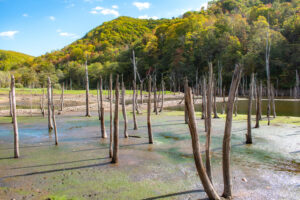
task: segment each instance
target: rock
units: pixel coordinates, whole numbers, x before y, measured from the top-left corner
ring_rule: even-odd
[[[248,182],[246,178],[242,178],[243,183],[244,182]]]

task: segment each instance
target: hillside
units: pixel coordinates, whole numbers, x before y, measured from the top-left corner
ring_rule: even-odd
[[[13,70],[19,68],[19,66],[25,62],[26,62],[33,59],[34,57],[32,56],[17,52],[13,51],[0,50],[0,70],[5,71]]]
[[[271,45],[271,52],[270,65],[272,82],[280,88],[287,89],[295,85],[295,69],[299,71],[300,57],[300,4],[298,0],[286,1],[271,1],[272,3],[260,0],[223,0],[210,2],[207,10],[188,12],[179,17],[171,19],[150,20],[127,17],[120,17],[114,20],[106,22],[87,33],[84,37],[67,46],[61,50],[52,52],[37,58],[25,68],[23,67],[20,74],[19,69],[14,71],[18,76],[17,80],[25,86],[29,84],[40,85],[45,84],[47,76],[51,76],[54,82],[64,82],[68,85],[72,82],[74,88],[83,88],[84,69],[82,65],[87,57],[90,73],[91,87],[95,87],[100,74],[107,78],[109,73],[122,73],[126,82],[130,86],[132,75],[132,66],[131,62],[132,50],[135,50],[138,62],[138,70],[142,78],[146,76],[146,72],[156,70],[159,82],[161,78],[160,74],[164,74],[164,78],[166,82],[174,81],[180,83],[184,76],[188,76],[191,82],[207,72],[207,61],[213,61],[215,73],[221,67],[225,85],[230,84],[232,69],[236,63],[243,63],[245,79],[249,79],[251,73],[255,71],[258,80],[265,80],[265,49],[268,32]]]

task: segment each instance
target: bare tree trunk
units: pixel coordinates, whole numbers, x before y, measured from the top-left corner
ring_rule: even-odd
[[[192,98],[191,89],[186,88],[189,86],[185,86],[185,106],[188,113],[189,123],[189,128],[191,136],[194,159],[198,174],[202,183],[204,189],[209,198],[210,199],[215,200],[219,200],[221,199],[214,188],[205,170],[205,168],[201,157],[199,139],[196,122],[194,110],[194,106],[192,102]]]
[[[163,110],[164,104],[164,93],[165,87],[163,79],[161,83],[162,96],[161,103],[160,112],[164,111]]]
[[[32,88],[30,89],[30,116],[32,117],[32,98],[34,97],[32,96]],[[32,86],[31,86],[32,87]]]
[[[90,117],[89,102],[89,86],[88,71],[87,65],[87,61],[86,59],[85,68],[85,80],[86,84],[85,82],[86,90],[86,117]]]
[[[211,181],[212,183],[211,165],[210,156],[210,152],[211,134],[211,128],[212,130],[211,122],[211,118],[212,100],[213,74],[213,69],[211,61],[209,64],[209,78],[208,83],[207,102],[207,122],[208,130],[207,128],[206,146],[206,168],[207,174],[209,178]]]
[[[263,91],[262,81],[260,81],[260,87],[259,85],[260,89],[260,93],[259,91],[260,98],[259,107],[259,120],[262,120],[262,105]]]
[[[112,102],[113,104],[112,95],[112,74],[110,74],[109,85],[109,93],[110,109],[110,144],[109,155],[111,159],[113,156],[113,121],[112,123],[113,115],[113,107]]]
[[[224,86],[222,94],[223,96],[222,110],[222,113],[220,114],[224,114],[225,112],[225,106],[226,102],[225,97],[226,93],[225,95],[226,91],[225,93],[226,89],[225,91],[225,86]]]
[[[9,96],[10,110],[10,117],[13,117],[13,113],[11,112],[13,112],[13,108],[11,107],[13,107],[12,100],[12,95],[10,90],[9,92]],[[12,122],[13,122],[13,121],[12,120]]]
[[[51,86],[51,101],[52,117],[53,124],[55,136],[55,144],[57,147],[58,143],[58,140],[57,129],[55,115],[55,107],[53,97],[54,96],[53,93],[53,86]]]
[[[276,118],[276,114],[275,103],[275,90],[274,92],[275,88],[274,90],[274,85],[271,85],[271,96],[272,106],[273,114],[273,118]]]
[[[207,78],[203,77],[202,95],[202,116],[204,119],[205,132],[207,132],[208,128],[207,119],[207,107],[206,98],[207,100],[206,93],[206,79]]]
[[[224,191],[222,196],[229,199],[232,197],[232,184],[230,168],[230,159],[231,139],[230,141],[231,135],[232,122],[233,106],[234,102],[237,91],[241,77],[241,73],[242,69],[240,65],[238,63],[235,68],[232,80],[228,97],[227,107],[226,114],[226,118],[224,134],[223,143],[223,155],[222,159],[223,173],[224,187]]]
[[[136,102],[135,104],[136,100],[135,102],[136,92],[136,83],[137,82],[133,81],[133,95],[132,104],[133,108],[132,106],[133,111],[132,109],[133,113],[133,118],[134,126],[134,130],[138,130],[136,115]]]
[[[15,89],[15,80],[14,75],[11,75],[11,94],[12,112],[13,123],[14,135],[14,156],[15,158],[19,158],[19,135],[18,130],[17,115],[16,106]]]
[[[119,108],[119,76],[118,74],[116,78],[115,93],[115,105],[114,122],[114,137],[113,152],[112,163],[118,163],[119,151]]]
[[[153,112],[155,112],[156,116],[158,114],[157,103],[157,92],[156,81],[156,77],[155,75],[153,82],[154,82],[153,85],[154,99],[154,108]]]
[[[185,124],[188,124],[188,116],[187,109],[186,106],[184,110],[185,118]],[[188,81],[186,76],[184,80],[184,85],[188,85]],[[185,98],[184,96],[184,100],[185,102]],[[186,91],[185,94],[183,95],[186,95]],[[186,89],[188,88],[183,88]]]
[[[128,135],[128,130],[127,123],[128,125],[127,116],[126,110],[125,97],[125,92],[126,90],[124,85],[124,81],[122,81],[122,110],[124,121],[124,137],[126,138],[130,137]]]
[[[51,87],[51,81],[49,76],[48,78],[48,87],[47,91],[48,95],[48,127],[49,131],[52,131],[53,127],[52,118],[51,100],[52,98],[51,89],[52,85]]]
[[[101,120],[101,111],[100,104],[100,100],[99,89],[100,91],[99,86],[99,82],[97,82],[97,101],[98,115],[99,120]]]
[[[143,103],[143,81],[141,81],[140,88],[140,92],[141,106]]]
[[[237,117],[238,111],[238,92],[237,90],[235,97],[235,101],[234,105],[235,109],[234,108],[235,112],[235,117]]]
[[[139,89],[137,86],[136,91],[135,102],[136,106],[136,110],[137,114],[141,114],[142,112],[140,110],[138,100],[138,93]]]
[[[217,102],[216,96],[217,98],[217,83],[215,79],[215,77],[213,83],[214,97],[214,105],[213,106],[214,118],[219,118],[219,117],[217,113],[217,104],[216,100]]]
[[[259,128],[260,127],[259,122],[260,118],[259,120],[260,114],[260,97],[261,99],[260,93],[261,95],[260,91],[260,87],[257,83],[256,91],[257,95],[256,96],[256,123],[255,128]]]
[[[61,106],[60,111],[62,112],[63,111],[64,103],[64,81],[62,85],[61,98]]]
[[[148,96],[147,111],[147,124],[148,130],[149,144],[153,144],[153,137],[152,133],[151,120],[151,82],[152,80],[150,75],[149,74],[148,83]]]
[[[100,86],[99,84],[100,92],[100,107],[101,115],[100,113],[101,129],[101,134],[102,138],[107,138],[107,134],[105,128],[105,124],[104,115],[105,115],[103,103],[103,87],[102,76],[100,76]]]
[[[247,123],[247,129],[246,140],[246,144],[252,144],[252,131],[251,122],[252,106],[253,95],[254,81],[254,73],[252,73],[251,78],[250,88],[249,93],[248,108]]]
[[[45,110],[44,106],[45,92],[44,88],[43,86],[43,91],[41,103],[41,111],[44,118],[45,116]]]

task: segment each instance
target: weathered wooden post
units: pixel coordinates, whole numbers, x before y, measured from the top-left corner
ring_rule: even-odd
[[[197,126],[195,116],[194,109],[194,105],[192,101],[192,98],[191,89],[185,88],[185,106],[188,114],[189,122],[189,128],[191,136],[194,159],[198,174],[202,183],[204,189],[209,198],[210,199],[215,200],[219,200],[221,199],[219,195],[218,195],[209,178],[207,174],[202,160],[200,147],[199,138],[197,130]]]
[[[252,131],[251,122],[252,106],[253,95],[254,81],[254,73],[252,73],[251,78],[250,88],[249,93],[248,108],[247,123],[247,129],[246,140],[246,144],[252,144]]]
[[[102,76],[100,76],[100,86],[99,84],[100,92],[100,113],[101,111],[100,115],[101,127],[101,132],[102,138],[107,138],[107,134],[105,128],[105,124],[104,115],[105,115],[103,103],[103,87]]]
[[[51,101],[52,117],[53,124],[55,136],[55,144],[57,147],[58,143],[58,140],[57,129],[55,115],[55,107],[53,97],[54,96],[53,93],[53,86],[51,86]]]
[[[230,168],[230,161],[231,135],[232,121],[233,107],[235,99],[235,98],[241,77],[241,72],[242,70],[241,65],[237,64],[234,71],[231,84],[229,93],[228,98],[226,113],[226,117],[224,134],[222,152],[223,157],[222,158],[223,175],[224,185],[224,191],[222,197],[230,199],[232,196],[232,184]]]
[[[124,137],[127,138],[129,137],[128,132],[128,127],[127,125],[128,123],[126,110],[125,95],[126,91],[123,79],[123,76],[122,79],[122,110],[124,122]]]
[[[14,75],[11,75],[11,94],[12,112],[13,123],[14,135],[14,156],[15,158],[19,158],[19,136],[18,129],[17,116],[16,105],[15,88],[15,80]]]
[[[110,144],[109,155],[111,159],[113,156],[113,121],[112,123],[113,117],[113,107],[112,102],[113,104],[112,99],[112,74],[110,74],[109,85],[109,93],[110,109]]]
[[[152,133],[151,120],[151,82],[152,80],[150,75],[149,74],[148,81],[148,96],[147,111],[147,124],[148,130],[149,144],[153,144],[153,137]]]
[[[212,100],[212,93],[213,71],[213,67],[211,62],[209,62],[209,78],[208,83],[207,102],[207,130],[206,149],[206,168],[207,174],[211,182],[212,182],[211,166],[210,155],[210,151],[211,135],[211,131],[212,127],[211,122],[211,118]]]
[[[112,163],[118,163],[119,149],[119,108],[119,76],[118,74],[116,78],[115,93],[115,101],[114,124],[114,135],[113,152]]]
[[[87,64],[87,60],[86,58],[85,65],[85,78],[86,94],[86,117],[90,117],[89,102],[89,85],[88,70]]]
[[[47,90],[48,96],[48,130],[51,131],[52,131],[53,127],[52,118],[51,100],[52,98],[51,89],[52,85],[51,87],[51,81],[49,76],[48,78],[48,86]]]

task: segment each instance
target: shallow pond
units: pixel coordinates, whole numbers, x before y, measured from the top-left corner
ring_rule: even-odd
[[[300,101],[288,100],[281,100],[279,99],[275,101],[276,110],[276,114],[279,116],[295,116],[300,117]],[[239,100],[238,103],[238,113],[241,114],[247,114],[248,110],[248,100]],[[180,105],[179,105],[167,108],[169,110],[183,111],[184,109],[184,105],[182,104]],[[268,101],[263,99],[262,104],[263,115],[266,115]],[[200,111],[202,110],[201,105],[202,104],[196,104],[195,106],[195,110]],[[222,108],[222,103],[218,102],[217,105],[218,113]],[[255,114],[255,103],[253,100],[252,114]]]

